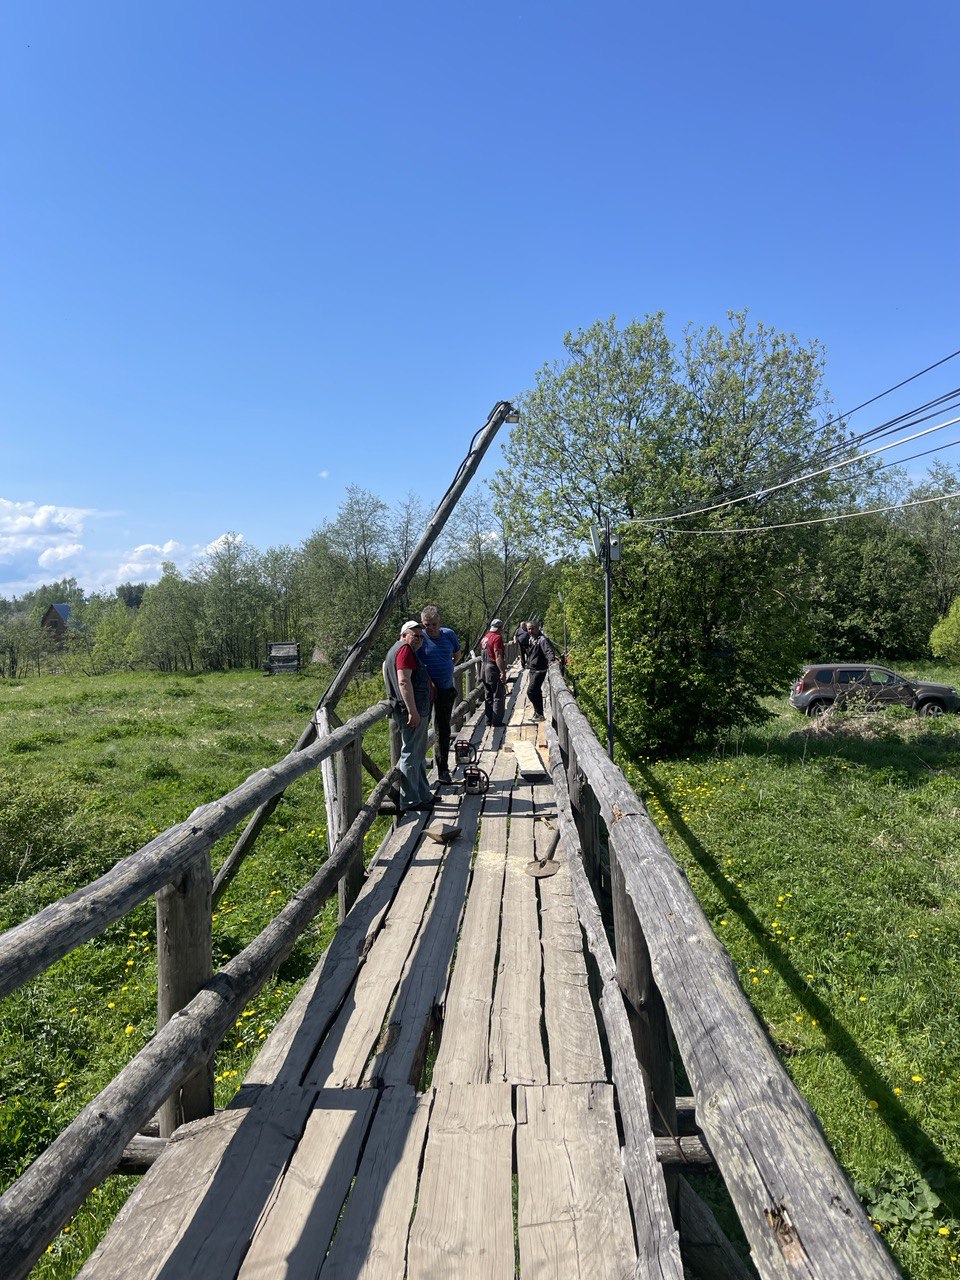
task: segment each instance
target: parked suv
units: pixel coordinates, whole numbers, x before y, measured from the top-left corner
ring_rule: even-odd
[[[911,707],[920,714],[935,716],[960,711],[960,695],[955,687],[923,681],[912,681],[886,668],[871,664],[849,664],[814,665],[806,667],[792,689],[789,700],[793,706],[811,716],[820,715],[833,705],[842,707],[856,702],[879,706],[900,705]]]

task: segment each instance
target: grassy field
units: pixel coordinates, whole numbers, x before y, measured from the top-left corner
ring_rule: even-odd
[[[55,677],[0,683],[0,769],[5,783],[0,796],[0,929],[8,928],[92,878],[206,801],[214,799],[291,749],[327,682],[317,675],[268,678],[250,672],[192,677],[139,674],[94,678]],[[0,1181],[6,1187],[153,1034],[156,1014],[155,912],[151,901],[0,1004]],[[214,963],[217,968],[254,938],[325,857],[325,820],[319,770],[293,786],[220,904],[214,919]],[[246,1011],[216,1057],[217,1106],[226,1105],[266,1037],[329,941],[337,919],[335,898],[318,917],[281,969]],[[34,1270],[43,1280],[73,1276],[135,1181],[110,1177],[93,1195]],[[354,711],[383,696],[379,680],[353,690],[343,705]],[[379,725],[364,739],[370,753],[384,764],[389,756],[385,723]],[[368,849],[376,848],[386,824],[380,821],[368,837]],[[214,851],[215,867],[233,844],[228,836]]]
[[[957,1274],[960,1249],[960,1110],[956,996],[960,974],[957,883],[960,812],[960,717],[925,722],[898,712],[813,726],[780,702],[767,726],[743,734],[720,752],[672,760],[649,760],[636,748],[627,767],[740,971],[741,982],[906,1274],[918,1280]],[[139,675],[1,683],[0,927],[6,928],[105,870],[119,857],[290,749],[325,684],[318,676],[273,678],[244,673],[195,677]],[[156,995],[154,911],[147,904],[0,1005],[0,1173],[5,1186],[153,1033]],[[215,962],[223,962],[250,941],[325,855],[325,827],[319,776],[296,783],[223,901],[214,923]],[[246,1012],[216,1059],[217,1105],[223,1106],[332,933],[336,909],[331,903],[281,970]],[[110,1177],[93,1195],[35,1270],[45,1280],[72,1277],[134,1181]],[[383,724],[366,741],[382,763],[388,754]],[[352,693],[351,710],[380,696],[375,682]],[[960,673],[931,668],[917,673],[955,681]]]
[[[960,898],[960,716],[924,721],[907,711],[844,717],[817,727],[782,701],[767,726],[743,734],[723,751],[670,761],[645,760],[639,750],[628,770],[737,967],[741,982],[795,1082],[815,1109],[832,1145],[905,1273],[920,1280],[957,1274],[960,1267],[960,1021]],[[912,673],[957,683],[960,673],[931,666]]]

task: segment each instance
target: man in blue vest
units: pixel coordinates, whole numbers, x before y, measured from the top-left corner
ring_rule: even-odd
[[[457,694],[454,682],[454,669],[461,656],[461,646],[457,635],[451,628],[442,626],[438,608],[434,605],[426,605],[421,613],[424,635],[423,645],[418,656],[426,666],[435,687],[434,708],[434,721],[436,732],[434,754],[438,779],[442,785],[452,781],[448,766],[451,734],[451,716]]]

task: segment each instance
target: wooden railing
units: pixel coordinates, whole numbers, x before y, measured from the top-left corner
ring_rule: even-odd
[[[220,1043],[250,1001],[284,961],[325,902],[338,892],[343,914],[362,886],[364,837],[389,801],[398,779],[399,730],[391,719],[391,768],[384,774],[362,750],[363,735],[389,714],[389,703],[382,700],[343,724],[338,723],[217,800],[205,805],[117,864],[104,875],[0,936],[0,996],[11,993],[154,895],[157,903],[158,1032],[0,1198],[0,1249],[4,1280],[20,1280],[94,1187],[118,1167],[129,1144],[158,1112],[161,1137],[169,1136],[181,1123],[213,1113],[213,1058]],[[328,857],[316,875],[295,894],[260,935],[214,975],[212,971],[212,879],[209,853],[216,841],[253,813],[261,813],[297,779],[328,763],[338,786],[334,826],[328,829]],[[456,729],[482,698],[478,658],[471,658],[455,670],[463,698],[452,715]],[[362,774],[364,762],[379,778],[364,804]],[[231,875],[238,871],[242,857],[233,859]],[[247,839],[243,856],[253,847]]]
[[[692,1087],[697,1120],[730,1193],[761,1276],[877,1280],[900,1275],[833,1155],[814,1114],[789,1077],[739,985],[728,953],[714,934],[685,877],[637,795],[604,750],[555,665],[548,675],[554,725],[548,734],[559,811],[567,840],[580,843],[585,878],[599,866],[602,820],[608,848],[614,923],[616,980],[626,1003],[636,1054],[645,1075],[654,1130],[677,1132],[671,1032]],[[606,1020],[615,1084],[628,1114],[636,1088],[629,1044]],[[580,914],[609,1001],[611,962],[603,930]]]

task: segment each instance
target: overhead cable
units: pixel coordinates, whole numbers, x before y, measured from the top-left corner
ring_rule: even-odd
[[[898,447],[960,422],[959,416],[882,446],[830,464],[800,476],[785,480],[777,484],[765,486],[750,493],[730,498],[718,503],[671,515],[635,518],[625,523],[661,526],[669,522],[693,515],[700,515],[727,508],[742,502],[765,497],[774,492],[809,481],[827,473],[877,455],[890,449]]]
[[[686,529],[674,527],[660,527],[654,532],[674,535],[721,536],[740,534],[749,534],[815,525],[908,508],[935,502],[940,502],[955,498],[960,498],[960,490],[931,497],[892,504],[871,509],[837,514],[823,517],[799,521],[734,528],[694,529]]]

